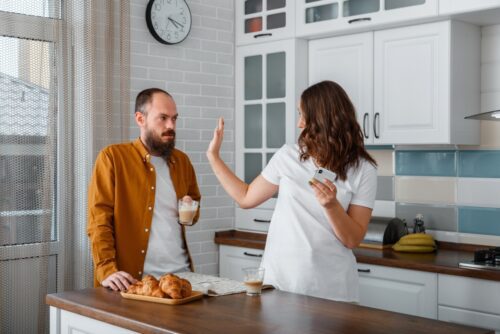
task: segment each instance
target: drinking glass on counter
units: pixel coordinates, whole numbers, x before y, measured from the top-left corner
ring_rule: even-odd
[[[196,214],[199,205],[198,201],[192,200],[187,200],[179,199],[178,203],[179,219],[179,223],[183,225],[191,226],[193,223],[193,219]]]
[[[246,289],[246,294],[250,296],[260,296],[262,288],[265,270],[264,268],[256,267],[243,268],[244,274],[244,282]]]

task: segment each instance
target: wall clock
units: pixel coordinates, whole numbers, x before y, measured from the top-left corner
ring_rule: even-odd
[[[190,31],[192,22],[190,10],[185,0],[150,0],[146,9],[146,21],[149,30],[155,39],[164,44],[176,44],[181,42],[186,38]]]

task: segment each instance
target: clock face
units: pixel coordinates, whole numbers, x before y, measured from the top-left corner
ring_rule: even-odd
[[[174,44],[183,41],[187,36],[191,27],[191,14],[187,3],[183,0],[150,0],[147,7],[146,12],[147,25],[150,31],[155,38],[162,43],[167,44]]]

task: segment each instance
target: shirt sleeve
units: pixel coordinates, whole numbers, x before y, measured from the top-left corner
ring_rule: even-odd
[[[112,159],[104,150],[97,157],[93,174],[90,182],[88,194],[88,221],[87,232],[90,240],[93,260],[94,264],[94,272],[96,280],[100,283],[111,274],[118,271],[116,260],[116,255],[113,218],[115,196],[114,195],[114,173]]]
[[[275,185],[279,185],[281,177],[281,172],[283,169],[279,167],[283,165],[283,152],[286,148],[286,143],[282,148],[275,153],[265,168],[262,170],[261,175],[269,182]]]
[[[193,224],[195,224],[199,219],[200,215],[201,199],[201,195],[197,182],[195,170],[190,161],[188,161],[189,175],[190,182],[189,184],[188,195],[194,200],[198,201],[199,203],[198,209],[196,214],[193,219]]]
[[[371,163],[367,162],[363,162],[364,166],[362,166],[361,171],[361,176],[359,185],[356,193],[354,193],[350,204],[358,205],[370,208],[374,207],[377,189],[377,170]]]

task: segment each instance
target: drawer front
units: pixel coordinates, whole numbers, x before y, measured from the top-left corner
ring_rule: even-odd
[[[461,309],[443,306],[438,306],[438,320],[460,324],[495,330],[498,334],[500,331],[500,316],[496,315]]]
[[[236,220],[235,225],[237,229],[242,229],[247,230],[267,232],[271,221],[273,210],[263,209],[251,209],[247,210],[236,208],[236,212],[235,217]]]
[[[411,270],[372,265],[367,265],[359,262],[358,267],[359,278],[360,300],[361,305],[395,312],[420,316],[433,319],[437,319],[437,274]]]
[[[500,315],[500,282],[480,279],[439,274],[438,305],[447,306],[476,311]]]
[[[219,271],[220,277],[228,278],[239,281],[243,281],[243,273],[242,269],[248,267],[259,267],[261,262],[262,256],[264,252],[263,250],[251,249],[249,248],[221,245],[219,250],[220,262],[219,260],[220,266]]]

